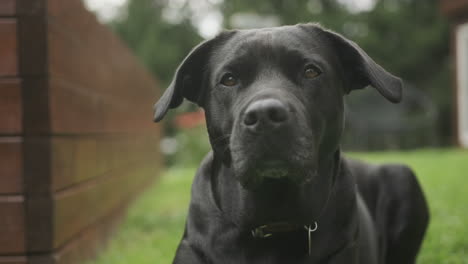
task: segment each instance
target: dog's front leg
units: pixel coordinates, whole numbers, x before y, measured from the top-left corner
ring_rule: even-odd
[[[368,264],[366,263],[362,263],[359,261],[359,257],[358,248],[355,243],[351,245],[350,245],[336,255],[331,257],[330,258],[326,263],[331,264]]]
[[[174,259],[173,264],[208,264],[210,263],[202,253],[202,252],[198,250],[189,244],[191,243],[185,239],[183,239],[179,245]]]

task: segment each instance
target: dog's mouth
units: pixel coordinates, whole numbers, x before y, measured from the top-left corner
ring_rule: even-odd
[[[232,165],[234,172],[240,183],[245,189],[252,190],[265,187],[265,183],[275,180],[281,180],[296,185],[300,185],[311,180],[315,174],[317,169],[316,154],[313,145],[309,142],[300,145],[289,139],[290,145],[281,144],[267,143],[259,144],[259,141],[248,144],[235,145],[231,146]]]
[[[268,178],[277,179],[284,178],[288,176],[288,170],[281,168],[269,168],[265,169],[257,169],[256,172],[261,178]]]
[[[290,171],[289,167],[290,167],[286,162],[282,161],[274,160],[270,160],[272,161],[267,161],[261,162],[257,168],[255,168],[255,174],[259,176],[257,177],[264,178],[278,179],[287,177]]]
[[[276,185],[273,183],[282,183],[294,185],[300,185],[312,179],[314,175],[314,170],[311,166],[307,166],[291,163],[293,162],[282,160],[265,160],[267,161],[251,162],[244,164],[244,167],[235,168],[236,174],[240,183],[245,189],[252,190],[265,189],[269,186]]]

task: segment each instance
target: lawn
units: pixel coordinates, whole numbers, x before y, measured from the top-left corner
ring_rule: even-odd
[[[468,263],[468,150],[421,150],[406,152],[364,153],[356,153],[351,155],[374,163],[389,162],[398,162],[407,164],[415,170],[426,194],[431,210],[431,222],[418,263],[451,264]],[[190,193],[190,187],[195,168],[172,168],[167,171],[162,178],[137,200],[130,209],[127,217],[119,230],[107,248],[92,264],[162,264],[171,263],[177,245],[182,235]]]

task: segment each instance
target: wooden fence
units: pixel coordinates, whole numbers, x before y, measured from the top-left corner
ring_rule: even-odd
[[[161,164],[158,150],[159,128],[152,121],[152,105],[157,96],[157,85],[150,75],[137,61],[131,53],[109,29],[97,22],[95,17],[85,9],[80,0],[0,0],[0,264],[20,264],[79,263],[95,251],[113,228],[129,200],[144,188],[157,174]]]

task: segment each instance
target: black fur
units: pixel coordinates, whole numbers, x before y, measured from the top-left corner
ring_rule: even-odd
[[[339,144],[343,126],[343,96],[356,89],[372,86],[391,102],[400,102],[402,95],[402,81],[384,70],[353,42],[337,34],[313,24],[251,30],[228,31],[197,46],[180,65],[170,86],[155,106],[155,121],[161,120],[169,109],[179,106],[185,98],[204,108],[212,150],[203,161],[193,182],[191,202],[184,235],[173,263],[237,263],[358,263],[362,264],[389,263],[414,263],[429,219],[427,206],[422,192],[412,171],[403,165],[370,165],[345,158],[341,154]],[[276,234],[267,238],[254,238],[250,232],[257,227],[278,222],[305,225],[318,224],[318,229],[311,234],[310,255],[306,229]],[[227,83],[223,80],[230,76],[234,81]]]

